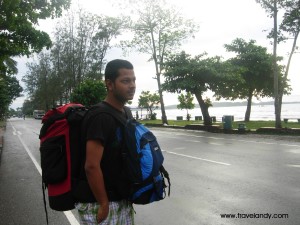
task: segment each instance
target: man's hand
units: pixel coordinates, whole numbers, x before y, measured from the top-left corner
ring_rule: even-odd
[[[105,204],[101,204],[98,210],[97,217],[97,223],[100,223],[104,221],[107,217],[109,213],[109,204],[108,202]]]

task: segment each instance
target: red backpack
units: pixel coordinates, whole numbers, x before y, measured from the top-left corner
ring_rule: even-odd
[[[50,110],[45,114],[42,120],[43,125],[40,132],[40,150],[42,174],[43,190],[48,189],[48,195],[50,208],[59,211],[65,211],[73,209],[77,198],[74,195],[74,188],[77,184],[80,173],[80,169],[82,165],[81,158],[82,151],[79,149],[82,147],[81,140],[81,124],[87,111],[83,105],[70,103]],[[44,194],[44,202],[45,200],[45,192]]]

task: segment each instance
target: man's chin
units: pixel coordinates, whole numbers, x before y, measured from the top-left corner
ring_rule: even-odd
[[[129,96],[128,95],[127,101],[129,101],[133,100],[134,96],[134,94]]]

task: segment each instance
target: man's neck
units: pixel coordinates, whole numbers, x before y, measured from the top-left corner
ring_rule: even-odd
[[[123,110],[125,104],[118,101],[114,98],[111,98],[108,96],[103,100],[115,108],[120,111],[124,111]]]

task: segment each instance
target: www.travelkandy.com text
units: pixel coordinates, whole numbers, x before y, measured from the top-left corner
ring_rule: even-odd
[[[220,214],[221,218],[234,219],[288,219],[289,214],[280,214],[264,213],[254,213],[248,214],[242,213],[238,213],[236,214]]]

